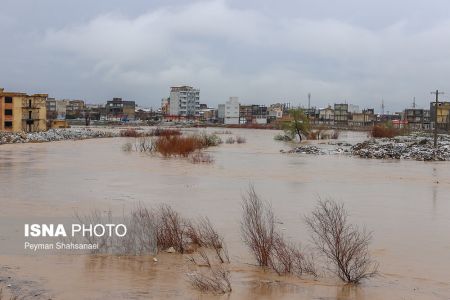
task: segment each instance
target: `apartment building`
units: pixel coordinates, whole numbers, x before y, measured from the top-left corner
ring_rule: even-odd
[[[430,113],[431,123],[434,124],[435,122],[435,116],[437,110],[437,113],[437,125],[438,129],[449,130],[450,130],[450,102],[439,102],[438,105],[437,109],[438,110],[435,109],[436,103],[431,101],[430,106]]]
[[[105,108],[107,117],[108,120],[123,121],[130,121],[128,120],[135,121],[135,110],[136,106],[135,101],[125,101],[120,98],[114,98],[111,100],[107,101]]]
[[[339,125],[348,125],[348,120],[349,108],[348,104],[344,103],[339,103],[341,104],[334,104],[334,124]]]
[[[239,124],[239,113],[240,113],[239,109],[240,105],[239,102],[238,97],[230,97],[228,101],[227,100],[225,104],[224,117],[224,124]]]
[[[430,127],[430,110],[413,108],[411,109],[405,109],[404,114],[404,120],[406,120],[409,127],[409,128],[414,129],[429,129]]]
[[[176,116],[193,117],[199,116],[200,104],[200,98],[199,96],[200,90],[189,86],[180,86],[176,87],[171,87],[170,96],[170,115]]]
[[[45,131],[47,129],[46,120],[46,101],[49,95],[45,94],[41,94],[27,95],[26,93],[12,92],[7,92],[2,88],[0,88],[0,131],[11,131],[18,132],[22,131],[29,132]]]

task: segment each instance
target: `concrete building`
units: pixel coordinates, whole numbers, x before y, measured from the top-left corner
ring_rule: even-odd
[[[319,122],[322,123],[330,124],[334,123],[334,108],[333,110],[329,104],[327,108],[319,109]]]
[[[409,109],[405,109],[404,114],[404,120],[406,120],[409,127],[409,128],[414,129],[429,129],[430,127],[430,110],[422,109],[413,108]]]
[[[177,87],[171,87],[170,98],[170,115],[174,116],[193,117],[199,116],[200,103],[199,90],[189,86],[181,86]]]
[[[230,97],[228,101],[227,100],[225,104],[224,119],[224,124],[235,124],[233,125],[239,124],[239,115],[240,111],[239,109],[240,105],[239,102],[238,97]]]
[[[372,125],[374,124],[376,120],[376,116],[374,113],[374,109],[365,109],[361,111],[363,112],[349,113],[349,117],[348,124],[351,126],[367,126]]]
[[[106,112],[106,116],[108,120],[119,121],[135,121],[135,110],[136,106],[135,101],[125,101],[120,98],[114,98],[111,100],[107,101],[105,108]]]
[[[5,92],[3,88],[0,88],[0,131],[12,131],[17,132],[24,131],[29,132],[44,131],[47,129],[46,118],[46,101],[49,95],[45,94],[40,94],[28,95],[24,93],[12,92]]]
[[[66,106],[66,118],[70,118],[71,119],[83,117],[83,113],[85,109],[85,102],[82,100],[62,100],[61,106]]]
[[[339,103],[341,104],[334,104],[334,124],[339,125],[348,125],[348,115],[349,113],[348,108],[348,104],[344,103]]]
[[[446,130],[450,130],[450,102],[440,102],[438,103],[437,114],[437,125],[438,129]],[[436,103],[431,101],[430,106],[430,114],[431,122],[434,127],[436,108],[435,110]]]
[[[164,116],[170,114],[170,98],[163,98],[161,101],[161,114]]]
[[[267,124],[268,112],[268,110],[266,106],[262,105],[240,105],[239,123],[242,124]]]
[[[218,122],[223,124],[224,123],[225,115],[225,104],[220,104],[218,105],[217,116]]]

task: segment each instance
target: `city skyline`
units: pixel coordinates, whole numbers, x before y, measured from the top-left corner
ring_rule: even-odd
[[[399,111],[411,106],[415,96],[417,107],[427,108],[432,100],[431,90],[449,90],[447,79],[450,75],[450,64],[446,58],[450,50],[450,42],[444,38],[450,33],[449,5],[444,1],[431,1],[426,7],[419,1],[403,1],[387,6],[385,1],[370,2],[344,1],[334,5],[325,0],[309,3],[305,1],[288,1],[282,6],[266,1],[156,1],[149,4],[144,1],[135,1],[132,5],[118,1],[79,2],[60,5],[57,1],[45,0],[37,3],[33,1],[5,1],[0,12],[0,29],[5,45],[0,51],[0,63],[5,71],[0,74],[1,86],[8,90],[44,92],[55,98],[85,99],[88,103],[101,103],[114,97],[134,100],[144,107],[158,107],[162,97],[168,97],[170,86],[186,84],[201,89],[200,101],[213,106],[225,102],[229,96],[238,96],[243,102],[267,104],[283,101],[306,106],[308,93],[312,94],[311,105],[321,107],[337,102],[346,102],[379,110],[383,98],[386,111]]]

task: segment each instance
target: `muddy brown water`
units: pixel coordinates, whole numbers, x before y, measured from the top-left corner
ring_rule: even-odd
[[[280,154],[280,149],[290,149],[288,144],[272,140],[277,131],[233,129],[233,134],[245,136],[246,144],[222,145],[208,149],[216,161],[209,165],[194,165],[184,159],[165,159],[140,153],[121,151],[122,145],[133,138],[118,138],[0,146],[0,216],[4,221],[0,233],[0,286],[25,295],[57,299],[209,299],[217,296],[199,294],[186,283],[186,260],[179,255],[159,254],[157,264],[149,257],[129,257],[74,255],[11,254],[12,243],[23,240],[23,233],[9,230],[7,222],[24,222],[37,218],[63,218],[73,216],[74,211],[88,212],[95,208],[119,213],[138,202],[148,205],[169,204],[188,217],[207,215],[225,237],[231,257],[233,293],[220,298],[246,299],[450,299],[450,162],[431,162],[367,160],[340,155],[318,155]],[[254,184],[257,194],[271,202],[285,236],[292,240],[307,245],[309,239],[302,218],[314,208],[318,198],[332,198],[345,204],[353,222],[373,232],[372,253],[380,265],[381,276],[365,281],[357,287],[343,285],[330,274],[316,280],[277,276],[254,267],[252,258],[241,242],[239,227],[241,197],[250,183]],[[364,139],[364,133],[342,133],[340,139],[355,141]]]

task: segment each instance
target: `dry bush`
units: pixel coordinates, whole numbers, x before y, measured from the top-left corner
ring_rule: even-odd
[[[161,154],[166,157],[174,156],[178,156],[187,157],[188,155],[196,150],[203,148],[203,147],[198,138],[194,136],[187,137],[179,136],[161,136],[154,140],[155,150]]]
[[[306,138],[309,140],[317,140],[319,135],[318,136],[318,131],[315,131],[313,130],[309,132]]]
[[[187,274],[187,279],[192,286],[196,289],[203,293],[223,294],[232,292],[231,279],[230,272],[225,268],[223,264],[212,264],[211,260],[208,256],[207,251],[199,251],[198,256],[199,254],[200,259],[195,260],[192,256],[191,261],[197,266],[203,267],[201,271],[197,270],[192,273]]]
[[[83,237],[85,243],[94,244],[98,244],[98,249],[92,249],[91,252],[95,254],[100,253],[127,255],[155,254],[157,252],[156,235],[156,218],[153,213],[143,206],[139,204],[127,214],[124,213],[122,223],[126,225],[127,231],[126,235],[122,237],[110,236],[107,234],[98,237],[94,235],[87,235]],[[111,210],[103,214],[100,210],[95,210],[90,213],[85,215],[81,215],[75,212],[75,216],[80,224],[92,225],[97,224],[114,224]],[[78,243],[75,237],[69,239],[69,242]]]
[[[132,151],[133,147],[132,143],[128,142],[126,143],[122,146],[122,150],[126,152],[128,152]]]
[[[178,129],[171,129],[157,128],[152,130],[147,134],[150,136],[170,136],[181,135],[181,131]]]
[[[208,217],[204,217],[199,219],[197,223],[197,230],[199,238],[200,246],[209,248],[213,249],[217,257],[221,263],[229,263],[230,261],[226,245],[223,237],[219,235],[219,234],[214,227]]]
[[[0,288],[0,300],[8,300],[4,297],[3,293],[3,289]],[[10,295],[9,300],[19,300],[19,298],[16,294],[15,296],[11,296]]]
[[[244,243],[249,247],[259,266],[269,266],[275,235],[275,223],[274,214],[269,203],[265,202],[259,198],[255,191],[253,186],[250,186],[247,195],[243,196],[242,203],[243,213],[241,223],[241,231]]]
[[[191,162],[195,164],[200,163],[212,163],[214,162],[214,158],[208,153],[203,152],[199,150],[189,156]]]
[[[340,135],[340,131],[338,130],[333,130],[333,131],[330,136],[331,139],[338,139]]]
[[[138,137],[142,136],[142,133],[138,132],[137,130],[133,128],[128,128],[130,129],[122,130],[120,132],[120,136],[123,137]]]
[[[157,246],[161,249],[166,249],[172,247],[179,253],[184,253],[186,249],[187,244],[186,237],[186,221],[182,218],[180,214],[167,205],[161,205],[158,211],[158,215],[156,229]]]
[[[274,244],[269,266],[273,270],[279,275],[283,275],[292,274],[299,276],[306,274],[316,277],[318,276],[313,257],[312,255],[305,255],[303,251],[299,247],[292,243],[286,241],[281,235],[277,234],[274,240]]]
[[[112,253],[117,251],[118,244],[116,239],[112,236],[106,234],[102,236],[97,236],[93,234],[84,236],[85,242],[89,244],[98,244],[98,249],[92,249],[90,253]],[[94,210],[89,214],[85,215],[81,215],[77,212],[75,212],[75,216],[79,224],[114,224],[112,217],[112,212],[108,210],[105,214],[98,210]]]
[[[152,139],[148,137],[138,137],[140,138],[136,138],[134,147],[135,149],[135,151],[142,152],[152,152],[154,148],[154,144]]]
[[[239,144],[246,143],[246,139],[244,137],[238,136],[236,138],[236,142]]]
[[[235,142],[235,141],[234,137],[228,137],[225,142],[227,143],[225,144],[234,144]]]
[[[373,125],[371,132],[371,136],[375,138],[392,138],[398,135],[400,135],[400,130],[389,126],[383,125],[375,125],[374,127]]]
[[[127,228],[127,234],[121,238],[120,249],[120,253],[130,255],[157,254],[156,226],[157,218],[154,213],[141,204],[138,204],[130,213],[129,215],[124,218],[124,223]]]
[[[371,234],[359,229],[358,227],[348,223],[348,214],[343,205],[338,204],[331,200],[324,201],[320,200],[317,208],[313,211],[311,216],[305,218],[306,223],[312,234],[312,238],[315,245],[319,252],[333,264],[332,271],[341,279],[346,282],[353,283],[357,283],[362,279],[371,277],[377,274],[378,264],[371,259],[368,248],[371,238]]]

